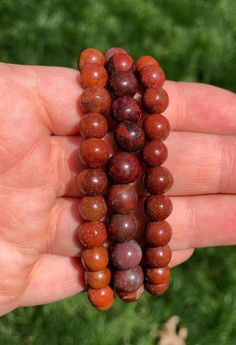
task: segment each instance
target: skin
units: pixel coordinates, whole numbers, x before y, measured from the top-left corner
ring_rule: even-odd
[[[0,316],[20,306],[29,306],[48,303],[79,293],[84,289],[83,272],[79,257],[81,250],[77,237],[77,230],[81,220],[78,211],[79,200],[76,185],[76,176],[82,168],[78,158],[78,150],[81,140],[78,134],[79,111],[78,97],[81,92],[78,82],[78,72],[71,69],[52,67],[34,67],[0,64],[0,189]],[[166,82],[164,86],[170,96],[170,105],[165,113],[169,120],[173,131],[166,141],[169,151],[169,159],[164,165],[173,172],[175,183],[168,193],[171,197],[174,209],[172,214],[168,219],[173,228],[173,236],[170,245],[173,251],[171,266],[175,266],[189,259],[195,248],[236,244],[236,118],[235,114],[236,98],[234,93],[208,85],[189,83]]]

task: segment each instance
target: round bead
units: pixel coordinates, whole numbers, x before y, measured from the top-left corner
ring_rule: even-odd
[[[137,91],[138,87],[138,83],[137,79],[134,74],[130,71],[122,71],[124,72],[119,72],[115,73],[110,77],[109,84],[112,91],[115,96],[116,97],[120,97],[128,95],[129,96],[133,97]]]
[[[136,65],[136,68],[139,73],[145,66],[154,65],[159,65],[156,59],[150,56],[146,56],[148,55],[144,56],[143,56],[138,59],[135,65]]]
[[[103,246],[99,246],[101,247],[97,247],[90,249],[85,249],[82,251],[81,260],[83,265],[87,270],[92,271],[100,271],[105,269],[108,264],[108,254],[107,249]]]
[[[165,74],[161,67],[158,65],[147,65],[149,66],[145,66],[141,71],[139,76],[140,78],[140,80],[143,86],[147,88],[150,87],[155,88],[159,88],[164,85],[165,79],[166,79]]]
[[[167,218],[171,213],[173,208],[171,200],[166,196],[164,195],[150,195],[145,201],[145,211],[152,221],[161,221]]]
[[[145,260],[147,261],[145,261],[148,266],[152,268],[159,268],[164,267],[168,265],[170,261],[172,256],[172,252],[169,246],[167,244],[166,246],[160,247],[149,247],[146,249]]]
[[[95,138],[89,138],[82,142],[81,146],[80,147],[80,157],[83,163],[92,168],[103,166],[106,164],[109,158],[110,152],[108,144],[103,140]]]
[[[88,221],[95,222],[93,221],[98,221],[100,220],[106,215],[107,209],[106,203],[104,199],[101,195],[96,195],[98,196],[86,196],[80,199],[79,211],[82,218]]]
[[[126,53],[116,53],[109,59],[106,66],[108,71],[108,73],[112,74],[112,73],[124,71],[128,71],[132,68],[133,64],[133,60],[131,56]]]
[[[122,121],[116,128],[113,135],[115,142],[120,148],[126,151],[137,151],[141,149],[144,144],[145,138],[143,130],[135,123],[131,121]]]
[[[120,122],[121,121],[130,120],[134,122],[138,122],[141,116],[141,110],[136,100],[133,98],[129,96],[125,96],[114,100],[114,101],[112,105],[111,112],[112,117],[114,121]]]
[[[96,307],[104,307],[110,306],[113,304],[114,298],[114,292],[110,286],[108,284],[107,286],[101,289],[91,289],[93,288],[88,289],[88,297],[91,303]],[[101,309],[104,310],[106,309]]]
[[[113,300],[105,306],[103,307],[96,307],[96,309],[102,311],[106,311],[111,308],[114,303],[114,297]]]
[[[162,166],[158,167],[152,168],[147,171],[145,175],[145,186],[150,193],[153,194],[159,194],[167,192],[173,185],[173,179],[172,175],[168,169]]]
[[[133,153],[122,152],[118,152],[120,153],[117,153],[111,157],[108,163],[108,167],[107,171],[109,176],[112,180],[114,183],[118,183],[125,184],[134,182],[139,176],[141,172],[141,169],[139,161]]]
[[[168,107],[169,101],[168,95],[166,91],[162,88],[149,88],[144,91],[142,101],[145,108],[148,113],[162,113]]]
[[[98,86],[104,87],[106,84],[108,79],[108,75],[106,70],[102,65],[94,63],[92,63],[84,66],[80,73],[80,81],[81,85],[84,89],[88,87],[97,85]]]
[[[137,301],[142,295],[144,291],[144,285],[142,284],[137,290],[129,292],[119,291],[117,289],[117,293],[120,298],[125,302],[130,302]]]
[[[134,238],[137,232],[138,228],[138,223],[136,217],[132,214],[113,214],[110,221],[108,229],[109,234],[114,241],[119,242],[124,242],[130,240]]]
[[[88,195],[90,196],[104,193],[105,190],[108,184],[108,180],[106,175],[104,171],[100,168],[96,168],[98,169],[85,169],[81,171],[77,178],[77,184],[81,195]]]
[[[107,239],[107,234],[105,226],[103,222],[85,222],[80,225],[78,232],[78,236],[81,243],[84,247],[88,248],[99,247],[104,244],[104,243]]]
[[[151,114],[153,115],[148,115],[144,120],[143,125],[143,129],[146,135],[149,139],[155,139],[164,140],[168,137],[170,130],[170,125],[167,119],[163,115],[159,114]]]
[[[93,86],[86,88],[81,95],[80,100],[82,108],[82,110],[86,113],[96,112],[97,113],[106,113],[109,111],[111,104],[111,98],[109,93],[104,87],[98,86]]]
[[[137,241],[133,240],[132,240],[125,242],[121,243],[117,243],[112,247],[111,252],[111,260],[114,267],[120,270],[127,270],[133,268],[139,264],[142,258],[142,250],[140,246]],[[124,289],[119,289],[122,290]]]
[[[167,244],[170,240],[171,239],[172,231],[171,227],[168,222],[164,221],[160,221],[162,222],[149,222],[146,224],[145,231],[145,235],[147,244],[154,247],[157,246],[163,246]]]
[[[120,184],[122,185],[116,184],[118,185],[113,185],[110,189],[108,194],[107,201],[109,208],[115,213],[126,214],[131,212],[136,208],[138,200],[138,196],[134,186],[127,184]]]
[[[96,289],[100,289],[105,287],[110,283],[111,279],[111,270],[106,267],[105,269],[98,271],[93,272],[91,271],[85,271],[85,281],[87,285],[91,288]]]
[[[108,126],[107,121],[104,116],[98,113],[90,113],[83,116],[82,117],[79,123],[79,127],[80,135],[85,138],[103,138],[107,132],[108,130]]]
[[[81,52],[78,62],[78,68],[81,69],[86,65],[89,64],[94,63],[102,65],[106,64],[105,63],[105,59],[102,53],[98,50],[94,48],[88,48],[84,50]]]
[[[145,271],[145,277],[148,283],[155,284],[161,284],[166,282],[169,281],[170,275],[170,270],[168,266],[164,266],[166,267],[156,268],[147,268]]]
[[[135,291],[142,286],[144,278],[143,269],[139,266],[137,266],[133,268],[132,269],[119,271],[115,271],[114,276],[114,284],[117,290],[119,290],[125,292],[131,292]]]
[[[163,294],[165,292],[166,292],[169,287],[169,281],[167,281],[161,284],[148,284],[150,283],[145,284],[145,287],[148,292],[155,296],[159,296]]]
[[[105,54],[105,59],[107,63],[109,59],[114,55],[118,53],[124,53],[128,54],[127,53],[123,48],[117,47],[113,47],[109,49]]]
[[[166,146],[162,141],[158,140],[153,140],[148,142],[143,146],[143,148],[141,154],[142,160],[147,164],[151,166],[156,166],[160,165],[164,163],[168,157],[168,151]]]

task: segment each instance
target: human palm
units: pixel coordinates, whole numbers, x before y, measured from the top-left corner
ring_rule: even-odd
[[[0,64],[0,73],[0,237],[0,316],[18,307],[48,303],[80,292],[84,289],[83,270],[79,259],[80,247],[76,234],[81,219],[78,212],[79,195],[76,186],[76,176],[81,169],[78,157],[80,141],[78,134],[78,126],[80,110],[78,100],[81,90],[78,83],[78,72],[67,68],[21,66]],[[200,84],[166,82],[165,87],[170,95],[170,105],[166,113],[173,131],[166,141],[169,151],[169,158],[165,165],[173,172],[175,184],[169,192],[174,208],[172,215],[168,218],[173,228],[173,237],[170,244],[173,250],[171,266],[177,265],[188,259],[196,247],[236,244],[236,195],[236,119],[235,114],[236,98],[235,94],[212,86]]]

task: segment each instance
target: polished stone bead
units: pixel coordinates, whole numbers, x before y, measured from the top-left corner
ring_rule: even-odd
[[[88,195],[90,196],[99,194],[103,194],[107,187],[108,183],[107,175],[106,174],[101,168],[96,168],[98,169],[85,169],[81,171],[77,178],[77,183],[80,195],[80,196],[84,195]]]
[[[170,261],[172,256],[172,252],[169,246],[167,244],[166,246],[158,247],[150,247],[146,248],[145,259],[145,261],[146,265],[152,268],[159,268],[164,267],[168,265]]]
[[[89,113],[93,112],[100,113],[106,113],[110,110],[111,102],[111,97],[109,93],[104,87],[98,86],[92,86],[87,88],[86,88],[82,93],[80,97],[80,101],[82,109],[85,113]]]
[[[79,226],[78,235],[80,241],[83,246],[87,248],[99,247],[104,244],[107,239],[107,235],[106,228],[103,222],[84,222]]]
[[[127,302],[133,302],[138,300],[142,295],[144,291],[144,285],[142,284],[137,290],[129,292],[121,291],[116,290],[118,295],[122,300],[122,301]]]
[[[141,167],[139,161],[136,156],[132,153],[123,152],[119,152],[112,156],[109,161],[108,164],[107,172],[113,183],[118,183],[125,184],[134,182],[139,176],[141,172]]]
[[[109,49],[105,54],[105,59],[107,63],[109,59],[114,55],[118,53],[124,53],[128,54],[127,53],[123,48],[117,47],[113,47]]]
[[[101,195],[96,195],[98,196],[86,196],[80,199],[79,211],[81,216],[84,220],[90,221],[92,222],[101,220],[101,219],[106,215],[107,209],[106,203],[104,199]]]
[[[136,207],[138,202],[138,196],[135,187],[131,185],[127,184],[116,184],[118,185],[113,185],[110,189],[108,194],[107,201],[108,205],[112,212],[116,213],[125,214],[132,212]]]
[[[131,121],[122,121],[116,128],[113,133],[114,140],[117,145],[118,146],[122,149],[126,151],[132,152],[140,150],[144,144],[145,140],[144,132],[143,131],[137,124]]]
[[[144,145],[141,154],[142,160],[147,164],[154,167],[160,165],[164,163],[168,157],[168,151],[166,146],[162,141],[158,140],[151,140]]]
[[[146,116],[146,117],[143,122],[143,129],[146,135],[149,139],[154,139],[164,140],[168,137],[170,130],[170,125],[167,119],[163,115],[159,114],[153,114]]]
[[[80,73],[80,83],[82,87],[84,89],[91,86],[99,86],[103,87],[107,85],[108,75],[106,70],[102,65],[94,63],[90,63],[92,64],[88,64],[83,67]]]
[[[134,74],[130,71],[121,71],[123,72],[118,72],[113,74],[110,78],[109,83],[110,88],[112,91],[115,97],[129,96],[133,97],[137,91],[138,87],[138,83],[137,79]]]
[[[94,48],[88,48],[84,50],[83,50],[77,62],[79,70],[80,69],[81,69],[86,65],[92,63],[96,63],[102,65],[106,64],[105,63],[105,59],[103,53],[98,50]]]
[[[159,296],[161,295],[168,290],[170,283],[169,285],[169,281],[167,281],[161,284],[148,284],[150,283],[145,284],[145,289],[150,293],[155,296]]]
[[[169,102],[169,100],[167,92],[162,88],[147,88],[144,92],[142,99],[142,102],[146,111],[149,113],[161,113],[165,111],[168,106]]]
[[[95,289],[89,288],[88,291],[88,298],[91,303],[97,308],[101,310],[105,310],[112,306],[112,305],[114,301],[114,292],[112,288],[108,285],[106,287],[99,289]]]
[[[121,243],[117,243],[112,247],[111,252],[111,260],[114,267],[120,270],[127,270],[133,268],[139,264],[142,258],[142,250],[140,246],[137,241],[133,240],[132,240],[125,242]],[[124,289],[119,289],[122,290]]]
[[[107,121],[105,117],[98,113],[90,113],[85,115],[80,119],[79,126],[79,131],[81,136],[85,138],[103,138],[107,132],[108,130],[108,125]]]
[[[146,189],[152,194],[159,194],[167,192],[173,185],[173,179],[172,175],[168,169],[162,166],[158,167],[152,168],[146,172],[144,181]]]
[[[161,221],[167,218],[171,213],[173,208],[171,200],[166,196],[164,195],[150,195],[145,201],[145,211],[152,221]]]
[[[108,253],[107,249],[103,246],[99,246],[101,247],[97,247],[89,249],[84,249],[82,252],[81,259],[82,263],[85,268],[86,269],[90,271],[100,271],[105,269],[108,264],[109,259],[108,258]]]
[[[143,270],[140,266],[136,266],[136,267],[126,270],[119,271],[115,271],[113,276],[114,284],[117,290],[125,292],[131,292],[135,291],[142,286],[144,278]]]
[[[145,235],[147,244],[154,247],[159,246],[163,246],[167,244],[170,240],[172,235],[172,230],[170,224],[166,221],[162,221],[160,222],[149,222],[146,224],[145,231]]]
[[[132,239],[135,238],[138,228],[138,223],[136,217],[132,214],[113,214],[110,220],[110,222],[108,228],[108,232],[113,241],[120,242],[124,242]]]
[[[125,96],[114,100],[114,101],[111,108],[111,115],[114,121],[120,122],[121,121],[130,120],[134,122],[138,122],[140,120],[141,114],[141,110],[136,100],[133,98],[129,96]]]
[[[125,71],[129,71],[132,67],[134,62],[132,57],[126,53],[116,53],[109,59],[106,65],[108,73],[111,74],[117,72]]]
[[[100,167],[105,165],[109,159],[110,151],[108,144],[103,140],[95,138],[89,138],[82,142],[81,146],[80,147],[80,157],[83,163],[89,167],[94,168]]]
[[[85,281],[87,285],[91,288],[96,289],[100,289],[105,287],[110,283],[111,279],[111,273],[110,269],[106,267],[105,269],[98,271],[85,271]]]
[[[149,66],[145,66],[140,72],[139,77],[141,82],[143,86],[147,88],[150,87],[154,88],[158,88],[162,87],[166,79],[165,74],[161,67],[158,65],[147,65]]]
[[[159,65],[156,59],[151,56],[146,55],[141,57],[136,61],[135,67],[136,66],[137,71],[139,72],[145,67],[151,65]]]
[[[148,283],[155,284],[161,284],[166,282],[169,281],[170,277],[170,270],[168,266],[164,266],[166,267],[156,268],[146,268],[145,271],[145,278]]]

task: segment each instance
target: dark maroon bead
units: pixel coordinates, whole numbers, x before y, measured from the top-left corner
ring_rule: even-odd
[[[154,247],[163,246],[167,244],[170,240],[171,239],[172,231],[170,224],[166,221],[163,221],[159,222],[149,222],[146,224],[145,231],[145,235],[147,244]]]
[[[113,120],[118,122],[126,120],[130,120],[134,122],[138,122],[141,116],[141,110],[136,100],[133,98],[129,96],[125,96],[114,100],[114,101],[111,108],[111,113]]]
[[[161,284],[148,284],[150,283],[145,284],[145,289],[150,293],[155,296],[159,296],[163,294],[169,287],[169,281],[167,281]]]
[[[116,53],[109,59],[106,66],[107,68],[108,73],[111,74],[116,72],[125,71],[129,71],[132,67],[134,62],[131,56],[126,53]]]
[[[150,195],[145,201],[145,211],[152,221],[161,221],[167,218],[171,213],[173,208],[171,200],[166,196],[164,195]]]
[[[168,108],[169,100],[168,95],[166,91],[162,88],[149,88],[145,90],[145,91],[142,98],[142,102],[147,112],[152,114],[153,113],[161,113],[166,110],[167,106]]]
[[[131,240],[126,242],[121,243],[117,243],[112,247],[111,252],[111,259],[112,265],[116,268],[120,270],[127,270],[133,268],[139,264],[142,258],[142,250],[139,244],[135,240]]]
[[[146,116],[146,117],[143,122],[143,129],[146,135],[149,139],[155,139],[164,140],[168,137],[170,130],[170,125],[166,117],[160,114],[151,114],[153,115]]]
[[[133,97],[137,91],[138,87],[138,83],[137,79],[133,73],[129,71],[121,71],[123,72],[118,72],[113,74],[110,78],[109,84],[112,91],[115,96],[118,97],[126,96],[127,95]]]
[[[115,155],[111,157],[108,163],[108,167],[107,171],[109,176],[112,180],[114,183],[118,183],[125,184],[134,182],[139,176],[141,172],[141,169],[139,161],[133,153],[121,152],[115,154]]]
[[[173,178],[170,172],[167,168],[166,168],[162,166],[158,167],[152,168],[146,172],[144,182],[145,182],[145,186],[150,193],[153,194],[159,194],[167,192],[173,185]]]
[[[154,268],[164,267],[168,265],[170,261],[172,256],[172,252],[169,246],[167,244],[166,246],[160,247],[148,247],[146,250],[145,258],[145,262],[149,267]]]
[[[134,238],[137,232],[138,227],[138,223],[136,217],[132,214],[113,214],[110,221],[108,229],[109,235],[111,236],[112,240],[119,242],[124,242],[130,240]]]
[[[143,161],[147,164],[151,166],[157,166],[163,164],[166,160],[168,156],[168,151],[166,146],[162,141],[158,140],[151,140],[153,141],[146,142],[142,149],[141,156]]]
[[[160,66],[156,64],[157,65],[150,65],[146,66],[140,71],[140,75],[139,75],[141,83],[142,83],[144,87],[148,88],[149,87],[157,88],[162,87],[165,81],[165,74],[161,67]]]
[[[133,268],[132,269],[119,271],[115,271],[114,276],[114,284],[117,290],[121,290],[123,292],[131,292],[136,290],[143,284],[144,276],[142,268],[139,266],[137,266]]]
[[[133,211],[137,205],[138,200],[138,196],[134,186],[130,185],[122,184],[117,184],[119,185],[114,185],[110,188],[107,199],[107,202],[109,206],[114,213],[118,213],[123,214],[129,213]]]
[[[138,125],[131,121],[122,121],[116,128],[113,135],[116,144],[122,149],[126,151],[130,151],[131,152],[140,150],[144,144],[145,138],[143,130]]]

